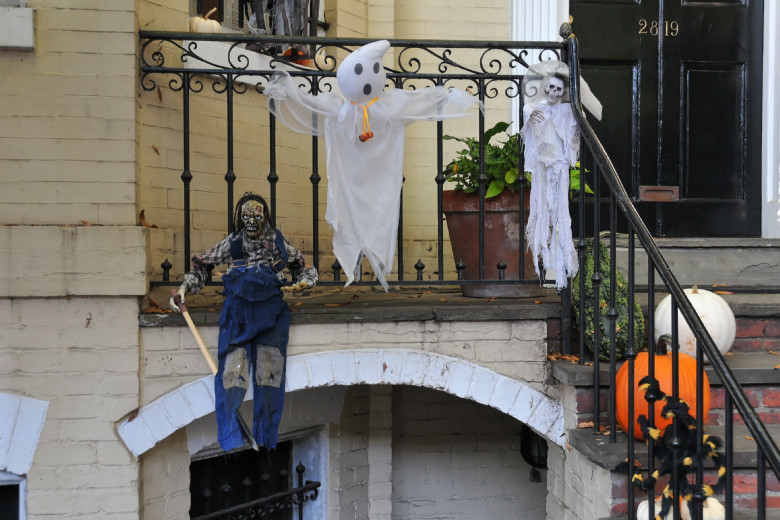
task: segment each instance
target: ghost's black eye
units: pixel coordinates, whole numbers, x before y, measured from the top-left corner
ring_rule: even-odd
[[[367,83],[367,84],[364,85],[363,91],[365,95],[369,95],[371,93],[372,89],[371,85]]]
[[[358,63],[357,65],[356,63],[354,70],[357,75],[359,75],[363,72],[363,68],[362,64]]]
[[[373,70],[375,74],[378,74],[380,70],[380,66],[379,62],[376,62],[373,67]]]

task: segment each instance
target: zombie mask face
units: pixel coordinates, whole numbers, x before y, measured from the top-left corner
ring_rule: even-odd
[[[560,101],[564,93],[564,83],[562,79],[554,76],[545,77],[544,90],[548,103],[555,104]]]
[[[250,200],[243,204],[241,211],[241,217],[247,237],[251,239],[257,239],[260,235],[262,229],[263,229],[265,221],[263,210],[263,206],[259,202]]]

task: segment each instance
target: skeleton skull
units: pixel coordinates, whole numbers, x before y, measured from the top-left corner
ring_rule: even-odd
[[[561,78],[554,76],[547,76],[544,81],[544,90],[548,103],[555,104],[560,101],[564,93],[564,83]]]
[[[261,231],[264,225],[264,215],[262,205],[256,201],[250,200],[243,204],[241,211],[241,218],[244,224],[244,228],[246,232],[246,236],[251,239],[255,239],[259,237]]]

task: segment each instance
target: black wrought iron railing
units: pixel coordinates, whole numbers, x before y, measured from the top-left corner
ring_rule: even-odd
[[[635,472],[634,465],[639,464],[651,480],[646,497],[649,505],[646,518],[652,518],[659,513],[655,500],[657,491],[652,481],[654,472],[667,473],[670,478],[667,494],[679,500],[673,500],[669,518],[679,519],[686,505],[678,499],[683,496],[693,504],[696,517],[703,518],[702,508],[712,484],[723,478],[723,495],[714,498],[725,501],[725,518],[734,518],[734,409],[740,415],[756,445],[757,507],[748,517],[767,519],[766,469],[780,477],[780,452],[767,429],[748,400],[744,392],[636,210],[611,161],[584,115],[580,100],[580,76],[577,39],[573,36],[567,39],[573,111],[580,127],[583,146],[580,156],[585,168],[592,169],[593,211],[590,221],[585,215],[587,204],[584,191],[580,192],[578,205],[580,228],[577,246],[580,254],[580,273],[584,269],[586,236],[592,236],[593,275],[590,279],[580,276],[580,292],[584,293],[586,284],[592,286],[595,295],[604,281],[599,271],[600,243],[603,237],[609,241],[610,277],[609,303],[602,309],[596,297],[593,302],[594,322],[599,324],[604,316],[609,320],[609,387],[608,408],[603,415],[598,397],[593,400],[595,430],[600,432],[602,417],[606,418],[612,444],[625,439],[627,445],[628,501],[629,518],[635,518],[634,500],[636,483],[648,485]],[[660,278],[663,291],[671,294],[671,348],[672,366],[671,371],[672,393],[664,401],[657,385],[648,388],[644,398],[648,401],[650,428],[654,427],[655,406],[676,414],[672,426],[658,442],[648,442],[648,460],[637,462],[634,435],[619,436],[616,423],[617,391],[616,379],[617,365],[615,342],[618,313],[616,307],[616,266],[618,230],[627,228],[627,267],[628,301],[633,303],[636,290],[636,250],[637,244],[648,258],[647,287],[649,311],[645,317],[651,351],[655,328],[653,306],[657,290],[655,279]],[[703,396],[704,355],[725,389],[725,431],[722,445],[707,445],[705,421],[702,399],[690,404],[690,415],[695,415],[695,422],[684,422],[679,408],[673,408],[680,398],[680,380],[678,330],[678,309],[696,337],[696,395]],[[629,304],[627,308],[629,328],[625,362],[628,366],[628,424],[632,425],[637,415],[633,403],[640,381],[635,380],[637,351],[635,347],[634,306]],[[600,359],[597,351],[593,356],[593,395],[600,396]],[[655,356],[647,355],[650,383],[663,377],[654,367]],[[579,340],[579,363],[585,360],[585,335],[581,333]],[[609,223],[603,227],[601,220],[603,204],[608,204]],[[600,326],[593,326],[593,343],[598,349]],[[690,430],[697,432],[694,446],[687,445]],[[709,477],[705,479],[705,467],[697,457],[712,461],[707,466]],[[703,456],[709,450],[722,450],[719,455]],[[582,307],[579,316],[587,314]],[[583,297],[579,305],[586,305]],[[602,191],[602,180],[607,186]]]
[[[193,516],[193,520],[227,520],[249,518],[295,518],[303,520],[304,516],[304,506],[317,499],[319,495],[319,488],[322,482],[316,481],[304,480],[305,466],[300,462],[295,470],[298,477],[297,485],[286,490],[274,493],[257,499],[245,500],[240,503],[226,507],[201,515]],[[216,497],[223,488],[212,491]]]
[[[190,269],[192,221],[191,192],[198,180],[193,173],[193,152],[190,140],[190,123],[193,116],[193,97],[205,92],[224,96],[226,125],[225,142],[224,206],[228,221],[226,231],[233,231],[230,219],[234,202],[234,187],[239,177],[265,178],[272,217],[275,221],[279,210],[277,187],[280,180],[278,158],[278,123],[271,113],[268,117],[268,171],[236,171],[234,141],[236,96],[261,93],[274,72],[283,67],[313,94],[334,88],[336,53],[352,51],[370,41],[354,39],[261,37],[239,34],[201,34],[141,31],[141,87],[147,91],[158,91],[161,85],[180,95],[182,126],[181,190],[183,214],[183,256],[163,263],[162,280],[152,280],[154,285],[173,285],[171,270],[176,278]],[[449,265],[445,265],[446,250],[442,200],[446,177],[444,170],[449,160],[444,154],[445,122],[428,123],[437,148],[428,155],[433,158],[431,182],[436,185],[435,214],[437,234],[433,241],[435,267],[426,266],[419,257],[409,257],[405,250],[405,209],[402,205],[398,229],[396,258],[391,285],[457,285],[480,284],[481,279],[504,285],[540,285],[539,279],[526,276],[526,257],[520,253],[517,268],[508,268],[504,258],[488,265],[485,258],[485,197],[488,181],[485,173],[484,132],[487,112],[501,110],[504,119],[522,121],[522,81],[530,65],[541,60],[565,58],[566,47],[561,43],[460,41],[391,40],[391,50],[395,55],[395,65],[385,66],[388,83],[397,88],[415,89],[441,85],[467,89],[487,107],[485,112],[474,110],[474,130],[470,135],[480,139],[479,214],[472,240],[478,244],[478,276],[466,280],[462,273],[468,266],[462,258],[457,258]],[[321,171],[318,147],[319,138],[314,136],[307,150],[299,151],[310,156],[310,197],[312,250],[304,252],[321,274],[320,285],[342,285],[340,264],[320,265],[324,254],[320,247],[324,227],[319,216]],[[290,46],[309,49],[318,59],[302,63],[286,60],[284,50]],[[261,69],[248,58],[247,46],[260,50],[265,60]],[[517,189],[520,193],[519,219],[527,208],[525,200],[526,182],[522,177]],[[223,44],[219,60],[204,48],[215,43]],[[524,234],[519,233],[518,251],[525,251]],[[518,170],[523,162],[518,139]],[[357,280],[356,284],[374,284],[378,282]]]

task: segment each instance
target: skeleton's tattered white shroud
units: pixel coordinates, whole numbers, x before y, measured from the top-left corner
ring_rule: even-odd
[[[578,267],[571,231],[571,219],[568,208],[570,168],[575,166],[579,153],[579,130],[571,108],[566,87],[568,83],[568,67],[557,60],[550,60],[530,67],[523,84],[524,101],[522,137],[524,144],[524,170],[531,173],[531,193],[530,214],[526,230],[528,246],[533,255],[535,271],[542,277],[540,261],[545,270],[555,269],[555,284],[558,291],[568,285],[568,279],[576,275]],[[598,119],[601,115],[601,106],[582,80],[583,90],[582,102]]]
[[[380,283],[387,289],[386,275],[391,272],[395,252],[403,174],[405,126],[419,120],[440,120],[465,116],[469,107],[478,103],[478,99],[466,91],[439,87],[430,87],[412,91],[384,87],[386,76],[380,60],[389,46],[388,41],[379,41],[362,47],[349,55],[339,67],[338,83],[347,100],[332,92],[323,92],[315,96],[303,91],[294,79],[285,73],[275,73],[266,89],[269,110],[285,125],[298,132],[321,136],[325,139],[328,186],[326,220],[332,228],[334,253],[345,272],[348,286],[359,273],[363,255],[368,259]]]

